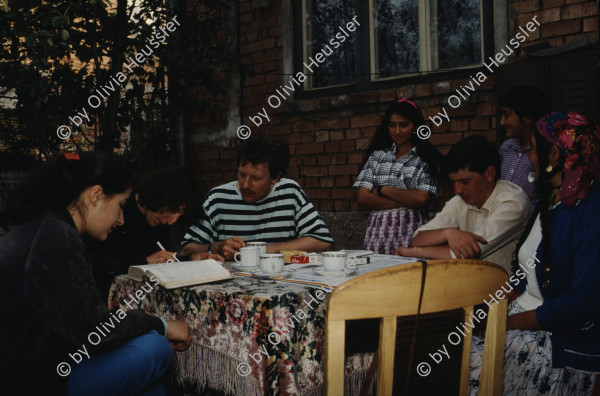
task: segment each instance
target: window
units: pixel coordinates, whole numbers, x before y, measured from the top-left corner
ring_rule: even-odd
[[[306,73],[305,90],[354,84],[364,86],[382,79],[394,78],[482,65],[485,51],[492,46],[492,0],[333,0],[326,1],[303,0],[296,2],[294,10],[294,21],[297,27],[301,26],[302,38],[295,41],[295,64],[295,72]],[[353,18],[359,26],[353,33],[344,28]],[[320,52],[323,62],[315,63],[314,59]]]

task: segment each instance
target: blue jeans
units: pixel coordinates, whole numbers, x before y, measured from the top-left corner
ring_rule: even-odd
[[[73,367],[68,382],[68,396],[84,395],[88,396],[99,395],[144,395],[153,396],[166,395],[166,391],[160,380],[172,363],[173,353],[169,342],[166,338],[154,331],[131,340],[119,347],[103,354],[95,355]]]

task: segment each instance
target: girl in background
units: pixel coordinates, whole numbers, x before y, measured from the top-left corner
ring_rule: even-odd
[[[404,98],[391,104],[384,116],[382,122],[375,135],[369,151],[369,158],[354,184],[356,203],[373,210],[368,219],[363,248],[382,254],[394,254],[397,248],[401,246],[405,247],[410,245],[415,230],[428,221],[426,208],[431,199],[436,197],[437,182],[435,178],[438,174],[442,155],[425,139],[418,138],[416,130],[425,123],[421,110],[412,102]]]
[[[34,172],[11,194],[4,217],[5,223],[22,224],[0,240],[0,314],[5,320],[0,329],[0,348],[3,352],[0,361],[0,383],[3,394],[18,395],[64,394],[73,395],[164,395],[166,391],[160,381],[172,362],[172,349],[185,350],[190,344],[188,325],[182,321],[169,321],[145,314],[141,309],[121,310],[111,313],[101,298],[92,274],[92,265],[80,236],[85,235],[104,241],[113,228],[124,223],[122,209],[131,193],[131,181],[125,166],[105,153],[86,153],[81,155],[66,154],[49,161]],[[144,294],[151,293],[158,282],[152,280],[140,286]]]

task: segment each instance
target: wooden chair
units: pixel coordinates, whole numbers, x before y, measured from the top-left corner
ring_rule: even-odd
[[[381,318],[379,344],[377,354],[377,396],[392,395],[396,328],[397,316],[417,315],[422,283],[423,263],[415,262],[372,272],[352,279],[336,288],[328,299],[325,339],[325,386],[327,396],[344,396],[344,367],[345,321],[354,319]],[[505,339],[507,302],[505,297],[498,298],[494,295],[509,278],[501,267],[488,262],[462,259],[458,260],[433,260],[427,261],[420,313],[424,314],[461,308],[465,308],[465,319],[471,321],[474,305],[491,302],[488,312],[479,392],[481,396],[502,394],[504,345]],[[460,394],[467,395],[471,344],[471,333],[465,332],[461,369]],[[431,360],[430,365],[435,369],[435,363]],[[499,302],[494,303],[492,297]]]

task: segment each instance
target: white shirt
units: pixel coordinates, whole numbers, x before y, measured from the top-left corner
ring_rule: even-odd
[[[527,260],[532,260],[536,263],[539,261],[535,255],[542,238],[542,232],[540,218],[539,213],[529,234],[520,249],[518,255],[518,259],[523,268],[529,269],[534,264],[527,265]],[[538,284],[535,269],[531,269],[528,271],[524,271],[526,275],[527,284],[525,292],[519,295],[516,300],[519,305],[526,310],[534,310],[543,303],[543,297]]]
[[[489,243],[485,244],[478,243],[481,250],[481,259],[498,264],[511,274],[511,264],[513,251],[532,211],[531,204],[522,189],[514,183],[503,180],[498,180],[493,191],[481,208],[467,204],[457,195],[448,201],[442,210],[429,222],[421,227],[415,232],[415,236],[421,231],[434,230],[446,228],[455,228],[482,236]],[[451,257],[456,258],[454,252],[450,249]]]

